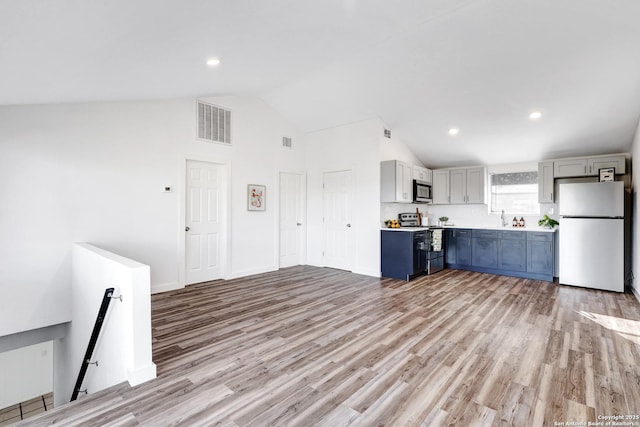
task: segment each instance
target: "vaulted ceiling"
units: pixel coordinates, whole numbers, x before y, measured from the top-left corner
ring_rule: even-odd
[[[640,2],[636,0],[421,0],[394,1],[368,0],[100,0],[0,0],[0,101],[2,105],[191,97],[210,95],[253,95],[265,100],[306,133],[377,116],[429,166],[502,163],[628,151],[640,117]],[[206,67],[205,61],[215,56],[222,61],[217,67]],[[539,120],[528,118],[532,111],[543,112]],[[447,134],[451,126],[460,129],[457,136]]]

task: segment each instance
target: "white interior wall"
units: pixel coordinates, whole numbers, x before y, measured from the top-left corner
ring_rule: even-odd
[[[53,391],[53,345],[52,341],[45,342],[9,351],[0,353],[0,409],[49,393]]]
[[[322,181],[324,172],[346,170],[352,170],[354,185],[353,193],[352,220],[355,244],[353,272],[373,276],[380,276],[380,252],[379,213],[380,201],[379,178],[379,139],[382,132],[382,124],[378,119],[374,119],[311,133],[305,136],[306,146],[307,184],[307,249],[308,265],[324,266],[322,253],[323,243],[323,225],[322,221],[323,199]]]
[[[254,98],[227,97],[208,99],[233,110],[233,147],[195,141],[195,100],[190,98],[154,101],[0,107],[0,204],[2,208],[0,222],[0,285],[4,294],[0,302],[0,336],[69,321],[70,252],[72,242],[86,241],[151,266],[151,289],[172,289],[180,286],[184,243],[184,166],[187,158],[228,164],[230,172],[231,264],[227,273],[230,277],[277,268],[277,220],[273,196],[278,169],[304,170],[300,134],[277,113],[263,102]],[[248,183],[267,185],[267,212],[246,212],[246,187]],[[281,136],[294,137],[294,150],[281,148]],[[165,186],[173,186],[172,193],[162,193]]]
[[[44,326],[69,320],[70,244],[75,241],[90,241],[153,266],[152,279],[154,283],[176,282],[177,270],[174,225],[177,221],[176,193],[162,194],[162,187],[176,182],[175,160],[180,144],[192,135],[193,130],[186,111],[192,107],[190,101],[48,105],[0,108],[0,126],[2,133],[0,164],[2,219],[0,223],[0,264],[2,288],[7,295],[0,301],[0,335]]]
[[[202,142],[193,139],[188,142],[185,157],[198,160],[227,162],[230,166],[230,186],[229,190],[231,206],[230,217],[230,269],[226,276],[230,278],[276,270],[279,263],[278,240],[278,204],[276,199],[279,171],[292,171],[304,173],[304,143],[302,134],[279,114],[259,99],[247,97],[204,97],[205,101],[230,109],[232,113],[232,147]],[[248,184],[266,185],[266,211],[247,211],[247,188]],[[293,148],[287,148],[282,146],[282,136],[292,137]]]

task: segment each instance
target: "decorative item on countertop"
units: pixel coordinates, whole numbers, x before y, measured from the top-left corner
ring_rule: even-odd
[[[514,217],[512,221],[512,227],[517,227],[518,225],[518,221],[516,217]]]
[[[442,216],[440,217],[439,218],[439,225],[442,226],[446,225],[446,224],[449,219],[450,218],[446,216]]]
[[[553,229],[554,227],[559,225],[559,222],[551,218],[547,215],[545,215],[538,221],[538,225],[542,227],[545,227]]]
[[[422,216],[419,210],[419,208],[416,208],[417,220],[418,226],[421,226],[422,224]]]
[[[523,217],[521,217],[519,221],[519,227],[525,227],[525,221]]]
[[[397,219],[393,219],[391,220],[387,220],[385,221],[385,225],[389,228],[400,228],[400,224]]]

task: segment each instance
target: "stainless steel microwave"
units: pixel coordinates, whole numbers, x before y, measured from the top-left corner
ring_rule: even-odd
[[[413,183],[413,201],[416,203],[432,203],[432,189],[431,185],[430,185],[425,182],[414,180]]]

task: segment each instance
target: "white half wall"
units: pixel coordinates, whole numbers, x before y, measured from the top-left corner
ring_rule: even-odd
[[[98,361],[98,365],[89,365],[82,388],[86,388],[90,394],[125,381],[133,386],[156,377],[156,366],[152,361],[151,330],[150,273],[148,266],[85,243],[73,244],[72,255],[72,291],[71,295],[72,319],[67,336],[54,342],[54,406],[69,402],[106,288],[115,288],[114,296],[121,296],[122,300],[112,299],[91,361]]]

